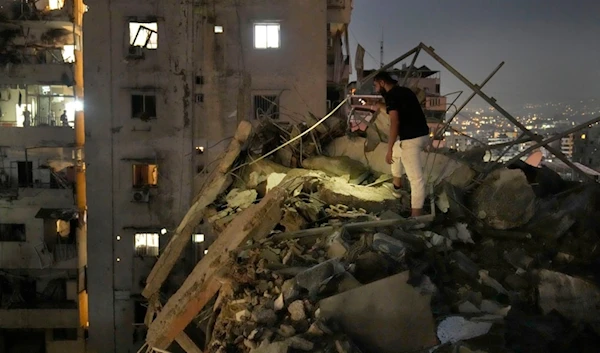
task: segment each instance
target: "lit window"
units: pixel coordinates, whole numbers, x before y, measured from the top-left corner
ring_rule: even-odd
[[[143,256],[158,256],[159,250],[159,233],[136,233],[135,236],[135,249],[136,255]]]
[[[196,243],[200,243],[204,242],[205,238],[205,235],[203,234],[193,234],[192,237],[192,242]]]
[[[66,63],[74,63],[75,61],[75,57],[74,53],[75,47],[74,45],[64,45],[62,51],[63,61]]]
[[[48,9],[51,10],[58,10],[63,8],[64,6],[64,0],[49,0],[48,5]]]
[[[254,38],[255,48],[260,49],[265,49],[280,48],[280,24],[276,23],[260,23],[254,25]]]
[[[129,25],[130,45],[133,46],[142,47],[148,49],[157,49],[158,45],[158,27],[157,22],[140,23],[136,22],[130,22]]]
[[[224,31],[223,26],[214,26],[214,33],[223,33]]]
[[[158,176],[157,164],[133,164],[133,187],[139,188],[140,187],[146,187],[148,186],[153,187],[157,186]]]

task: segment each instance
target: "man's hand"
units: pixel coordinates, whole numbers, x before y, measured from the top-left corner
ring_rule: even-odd
[[[388,150],[386,157],[386,162],[391,165],[393,162],[393,154],[392,150]]]

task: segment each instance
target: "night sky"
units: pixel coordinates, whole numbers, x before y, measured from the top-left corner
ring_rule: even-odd
[[[354,0],[354,9],[350,28],[351,54],[353,66],[357,40],[366,49],[365,68],[379,67],[379,45],[383,26],[384,32],[385,50],[384,61],[389,62],[422,42],[435,48],[436,52],[473,82],[479,83],[503,60],[505,65],[483,90],[488,94],[496,98],[500,104],[508,108],[530,103],[573,101],[582,98],[600,98],[600,0],[460,0],[456,1],[428,0],[411,1],[395,0]],[[442,71],[442,94],[469,89],[447,72]],[[442,68],[422,51],[416,65],[427,65],[434,70]],[[483,100],[473,100],[475,106],[483,106]]]

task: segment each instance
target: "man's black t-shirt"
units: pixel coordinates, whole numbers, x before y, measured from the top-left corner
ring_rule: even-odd
[[[398,86],[394,86],[390,91],[386,92],[383,96],[385,100],[387,113],[393,110],[397,110],[399,117],[399,140],[406,140],[428,135],[429,131],[425,116],[417,97],[413,91],[406,87]]]

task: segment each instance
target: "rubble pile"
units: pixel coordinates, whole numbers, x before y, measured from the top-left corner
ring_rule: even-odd
[[[408,188],[400,200],[394,198],[386,185],[390,166],[385,165],[383,143],[370,152],[364,151],[364,138],[339,137],[323,147],[313,140],[310,155],[298,148],[268,159],[253,155],[238,158],[235,181],[207,209],[203,216],[220,238],[236,232],[235,226],[249,236],[239,239],[241,246],[221,247],[228,252],[207,265],[221,268],[219,292],[195,322],[206,334],[205,351],[269,353],[302,352],[490,352],[596,352],[600,339],[600,268],[599,251],[600,187],[596,184],[567,183],[548,170],[517,163],[509,168],[470,162],[456,154],[422,153],[431,193],[427,205],[432,205],[432,214],[414,219],[405,218],[410,207]],[[252,224],[241,226],[235,221],[258,214],[258,210],[270,207],[271,203],[281,208],[276,218],[252,220]],[[266,196],[275,192],[283,197]]]

